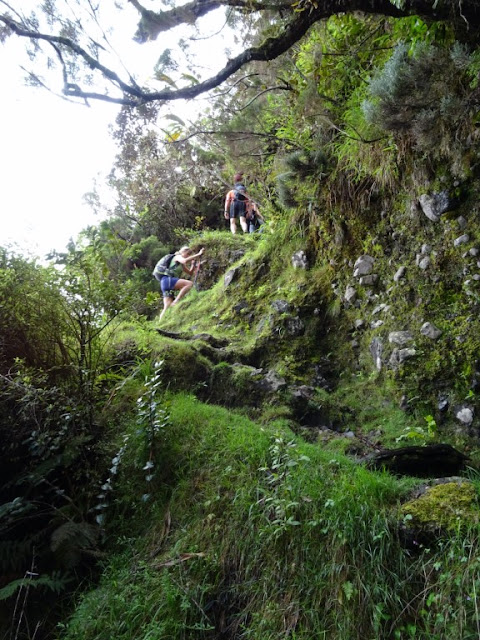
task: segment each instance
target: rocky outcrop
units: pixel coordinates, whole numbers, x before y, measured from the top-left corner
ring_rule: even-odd
[[[399,525],[400,538],[405,546],[419,550],[424,546],[429,546],[435,543],[440,536],[444,537],[450,534],[458,535],[460,531],[472,526],[477,526],[479,521],[477,490],[471,482],[463,478],[454,476],[441,479],[419,487],[415,490],[412,496],[401,508],[402,520]]]
[[[291,260],[292,266],[296,269],[300,268],[301,269],[307,269],[309,265],[308,264],[308,260],[305,251],[299,250],[292,255]]]
[[[423,212],[427,217],[429,219],[434,222],[438,222],[441,215],[448,211],[451,205],[448,193],[445,191],[431,194],[422,194],[419,198],[419,203]]]
[[[383,469],[395,474],[419,477],[430,477],[439,478],[456,475],[463,469],[468,458],[467,456],[450,445],[446,444],[434,444],[423,446],[415,446],[384,450],[369,456],[362,461],[370,468]]]

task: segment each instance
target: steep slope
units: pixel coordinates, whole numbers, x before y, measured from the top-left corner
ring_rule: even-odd
[[[435,221],[426,215],[426,197],[420,203],[373,219],[363,241],[370,251],[353,255],[350,244],[326,241],[313,251],[305,237],[280,232],[251,238],[210,232],[197,240],[209,258],[198,285],[162,322],[125,325],[112,348],[116,366],[141,358],[161,362],[147,375],[136,418],[133,404],[138,392],[122,383],[111,397],[109,417],[124,424],[104,507],[108,555],[98,586],[86,591],[57,636],[63,640],[113,638],[129,640],[163,639],[320,638],[338,640],[412,638],[452,640],[473,638],[477,631],[475,601],[478,585],[478,487],[474,374],[478,329],[475,250],[478,239],[478,216],[473,197]],[[470,456],[469,470],[460,477],[432,480],[422,454],[441,450],[417,446],[401,473],[367,470],[368,455],[388,447],[398,448],[398,460],[408,444],[434,445],[439,442],[454,444]],[[434,476],[451,475],[451,468],[439,457]],[[474,420],[466,425],[455,411],[457,403]],[[458,225],[471,238],[459,242]]]
[[[109,550],[99,582],[82,595],[71,618],[59,627],[58,638],[87,640],[114,637],[120,640],[226,638],[331,638],[338,640],[405,638],[470,638],[476,633],[475,594],[478,587],[478,508],[475,503],[479,485],[448,482],[442,493],[425,508],[430,529],[423,529],[420,504],[407,502],[417,481],[367,470],[339,452],[340,440],[310,445],[292,435],[284,420],[267,419],[257,424],[235,412],[199,402],[191,396],[163,394],[158,390],[147,399],[159,427],[151,437],[134,420],[115,459],[116,476],[110,475],[105,524]],[[437,528],[431,528],[434,509],[453,514]]]
[[[276,174],[278,200],[265,204],[268,230],[252,237],[218,233],[190,234],[191,244],[207,248],[198,285],[160,324],[144,321],[125,326],[112,345],[112,363],[124,373],[132,361],[154,364],[141,391],[131,381],[117,385],[110,396],[109,413],[118,442],[112,472],[105,484],[112,493],[102,507],[109,554],[99,585],[84,595],[60,638],[79,638],[252,638],[264,640],[283,638],[466,640],[478,636],[478,493],[480,229],[479,218],[478,55],[453,42],[447,29],[431,29],[418,22],[371,24],[368,19],[332,20],[324,32],[316,31],[295,58],[288,91],[268,96],[257,112],[261,132],[274,131],[276,158],[257,172]],[[355,55],[345,57],[345,42],[351,40]],[[408,31],[410,45],[396,45]]]
[[[479,333],[480,237],[476,182],[472,180],[469,195],[463,203],[454,202],[446,193],[423,190],[392,213],[369,211],[370,226],[363,235],[363,253],[346,240],[336,243],[327,237],[313,250],[304,236],[288,237],[286,230],[262,236],[227,238],[239,248],[223,250],[224,234],[208,234],[197,241],[206,247],[207,264],[199,278],[200,292],[192,294],[166,317],[160,329],[180,332],[182,337],[200,336],[194,341],[200,354],[211,362],[200,382],[205,385],[200,397],[229,406],[251,406],[257,415],[266,407],[282,405],[287,415],[301,427],[363,431],[356,418],[356,410],[343,388],[356,389],[353,396],[374,385],[390,405],[401,407],[407,422],[416,422],[418,435],[427,435],[425,419],[428,415],[431,434],[439,428],[443,437],[476,437],[478,426]],[[368,403],[368,394],[359,403]]]

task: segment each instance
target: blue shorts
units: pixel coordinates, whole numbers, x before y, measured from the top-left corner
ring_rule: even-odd
[[[164,297],[169,297],[173,298],[174,296],[175,286],[179,279],[175,277],[171,276],[162,276],[160,283],[162,292]]]

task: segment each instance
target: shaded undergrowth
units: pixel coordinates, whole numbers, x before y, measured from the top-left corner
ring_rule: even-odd
[[[166,396],[162,406],[169,418],[155,442],[152,460],[160,475],[149,486],[150,499],[142,503],[145,486],[142,457],[125,456],[125,465],[114,489],[116,503],[106,523],[108,536],[116,551],[106,563],[100,585],[81,597],[72,619],[58,630],[61,640],[139,639],[248,638],[266,640],[284,638],[378,639],[383,638],[465,639],[477,636],[476,593],[480,586],[478,576],[478,526],[432,542],[429,548],[419,543],[408,549],[402,546],[400,505],[415,482],[411,479],[398,480],[386,474],[367,471],[342,455],[298,440],[280,420],[260,427],[244,417],[221,408],[205,405],[188,395]],[[127,510],[124,497],[132,498]]]

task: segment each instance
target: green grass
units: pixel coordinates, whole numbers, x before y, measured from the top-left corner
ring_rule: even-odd
[[[161,403],[169,417],[168,425],[155,443],[153,461],[169,478],[154,488],[154,500],[143,506],[137,495],[144,490],[130,480],[139,471],[133,456],[127,457],[116,491],[135,502],[129,511],[113,512],[107,529],[117,551],[106,563],[99,585],[82,596],[73,615],[57,635],[63,640],[140,640],[195,639],[225,637],[270,640],[287,637],[306,639],[371,640],[412,637],[414,626],[417,638],[444,640],[475,637],[475,605],[469,599],[479,587],[477,568],[478,532],[408,553],[399,542],[400,501],[405,499],[413,481],[396,479],[386,474],[367,471],[342,454],[329,451],[296,438],[281,419],[262,426],[223,408],[205,405],[188,395],[169,395]],[[460,597],[465,599],[462,610],[455,609]],[[461,597],[452,589],[452,581],[460,588]],[[443,610],[449,613],[442,623],[439,616]]]
[[[408,434],[418,431],[426,426],[424,418],[411,411],[400,409],[400,398],[397,390],[388,377],[383,377],[378,374],[366,375],[359,373],[345,376],[333,392],[324,396],[324,401],[334,416],[342,420],[344,429],[349,430],[366,437],[373,443],[380,443],[385,448],[402,446],[397,439],[405,440],[405,444],[409,444]]]

